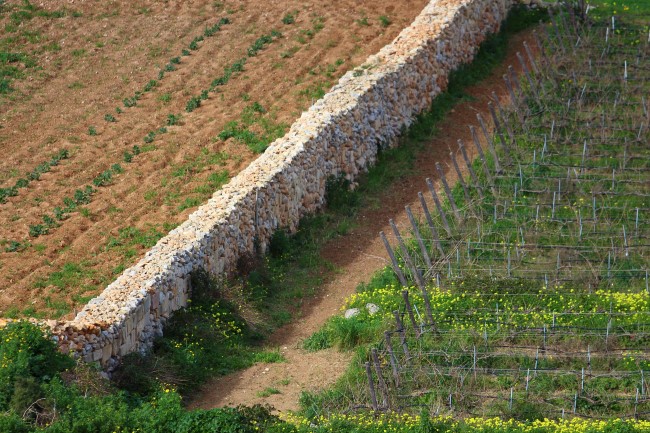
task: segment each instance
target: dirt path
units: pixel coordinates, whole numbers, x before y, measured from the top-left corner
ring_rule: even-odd
[[[530,43],[530,33],[522,33],[511,39],[506,62],[479,86],[475,86],[465,90],[474,100],[457,104],[444,123],[444,129],[427,143],[425,150],[419,156],[413,174],[398,181],[387,190],[381,200],[382,207],[378,209],[365,209],[358,217],[358,226],[347,234],[329,242],[322,251],[322,258],[336,265],[337,271],[320,289],[319,295],[306,303],[301,314],[301,319],[280,329],[272,336],[270,344],[279,347],[288,362],[272,364],[258,364],[250,368],[209,382],[190,404],[191,408],[210,408],[242,404],[268,403],[280,411],[297,410],[301,391],[324,389],[334,383],[347,367],[352,354],[338,352],[333,349],[310,353],[300,348],[301,342],[324,324],[328,317],[339,313],[346,297],[353,293],[358,284],[369,280],[374,272],[388,264],[385,249],[378,236],[380,230],[389,233],[388,219],[393,218],[399,227],[409,224],[403,207],[410,204],[414,211],[421,209],[416,200],[416,192],[425,189],[424,178],[428,176],[434,178],[436,160],[444,165],[450,163],[448,155],[450,148],[456,149],[456,142],[459,138],[469,143],[471,139],[467,125],[476,123],[476,112],[488,117],[487,104],[490,93],[494,90],[500,98],[506,99],[506,90],[501,78],[509,64],[516,65],[515,53],[523,50],[523,41]],[[258,395],[267,388],[276,388],[281,393],[263,397]],[[455,174],[448,172],[447,176],[453,180]]]

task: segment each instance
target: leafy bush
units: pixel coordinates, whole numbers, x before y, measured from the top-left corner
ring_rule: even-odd
[[[137,101],[138,99],[134,97],[130,97],[132,98],[124,98],[123,101],[124,106],[128,108],[131,107],[133,107],[137,105]]]
[[[10,406],[14,397],[22,397],[33,392],[35,387],[50,380],[57,373],[74,364],[71,358],[59,353],[53,340],[44,334],[44,330],[28,322],[12,322],[0,330],[0,410],[7,410]]]
[[[15,252],[23,250],[26,247],[21,242],[13,240],[10,240],[5,248],[5,252]]]
[[[384,28],[389,26],[392,22],[389,17],[385,15],[381,15],[379,18],[380,24]]]
[[[291,13],[287,13],[282,19],[283,24],[288,25],[295,23],[295,14]]]
[[[104,119],[107,122],[115,122],[117,121],[115,117],[111,114],[105,114]],[[126,106],[126,103],[125,104]]]
[[[86,204],[90,203],[91,199],[91,195],[96,191],[90,186],[86,186],[83,190],[77,189],[74,194],[74,201],[77,205]]]
[[[144,86],[143,91],[146,92],[147,92],[151,90],[157,86],[158,84],[159,83],[155,80],[151,80]]]
[[[55,219],[51,217],[48,215],[43,215],[43,221],[48,228],[50,228],[57,227],[58,225],[55,220]]]
[[[154,141],[155,137],[155,132],[151,131],[143,138],[143,141],[146,143],[150,143]]]
[[[49,229],[46,225],[42,224],[38,224],[34,225],[30,225],[29,228],[29,235],[33,237],[37,237],[43,235],[48,234],[49,230]]]
[[[187,112],[191,112],[193,111],[201,105],[201,97],[199,96],[195,96],[197,97],[192,97],[187,103],[185,108]]]
[[[110,183],[112,179],[112,173],[110,170],[106,170],[98,175],[97,177],[92,180],[93,184],[98,187],[104,186],[110,184]]]
[[[97,135],[97,131],[95,127],[93,126],[89,126],[88,130],[88,134],[91,136],[95,136]]]
[[[180,120],[181,116],[180,114],[176,115],[172,114],[169,114],[167,117],[167,124],[168,126],[172,126],[178,124],[179,120]]]
[[[7,188],[0,188],[0,203],[4,203],[6,202],[6,198],[9,197],[15,196],[19,193],[18,192],[16,187],[11,187]]]
[[[273,41],[273,37],[270,35],[263,35],[253,42],[253,43],[248,49],[247,53],[249,57],[256,56],[258,52],[262,50],[267,44]]]
[[[29,180],[24,178],[21,178],[17,180],[15,184],[15,188],[23,188],[28,186],[29,182]]]
[[[58,220],[62,220],[65,218],[65,214],[64,210],[60,207],[55,207],[53,211],[54,214],[56,219]]]

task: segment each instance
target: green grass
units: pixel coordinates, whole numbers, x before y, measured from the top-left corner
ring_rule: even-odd
[[[218,136],[219,140],[226,140],[231,138],[246,145],[249,149],[255,153],[263,153],[270,144],[278,138],[282,137],[288,128],[287,124],[275,122],[274,116],[266,111],[259,103],[255,102],[247,107],[243,110],[239,120],[228,122]]]
[[[277,363],[286,362],[286,358],[281,353],[278,348],[277,350],[272,350],[260,352],[257,352],[254,357],[254,362],[259,363]]]
[[[79,286],[88,278],[92,276],[92,270],[88,268],[88,264],[83,262],[78,263],[72,262],[68,262],[63,265],[60,270],[50,273],[48,277],[39,279],[34,283],[34,287],[39,288],[45,288],[49,286],[54,286],[56,291],[61,292],[66,292],[70,289]]]
[[[261,391],[258,391],[256,395],[261,398],[265,398],[276,394],[281,394],[281,390],[280,392],[277,388],[270,387],[268,387]]]
[[[79,17],[82,13],[66,8],[54,10],[48,10],[35,5],[28,1],[14,4],[4,3],[1,5],[5,32],[6,37],[0,39],[0,95],[6,95],[16,90],[12,83],[16,80],[20,80],[33,75],[33,72],[39,69],[34,56],[25,53],[37,54],[46,51],[54,52],[61,50],[61,46],[55,41],[46,42],[47,38],[43,37],[40,31],[32,28],[31,20],[56,19],[67,17]]]

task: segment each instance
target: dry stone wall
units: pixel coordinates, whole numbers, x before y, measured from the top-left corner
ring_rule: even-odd
[[[344,176],[352,182],[375,161],[380,148],[395,145],[400,131],[411,124],[416,115],[429,107],[435,97],[446,87],[449,73],[461,64],[470,61],[487,34],[497,31],[509,8],[511,0],[432,0],[410,26],[402,31],[397,38],[359,68],[344,75],[336,86],[297,120],[286,135],[276,141],[254,162],[214,195],[182,224],[162,239],[134,266],[128,269],[86,306],[71,322],[49,322],[62,351],[72,352],[87,361],[97,361],[110,370],[124,354],[150,347],[153,339],[162,333],[164,321],[175,311],[186,306],[190,289],[190,272],[202,268],[215,275],[225,275],[233,271],[239,258],[254,251],[256,243],[265,251],[273,231],[282,226],[294,231],[301,217],[317,211],[323,206],[327,178],[334,176]]]

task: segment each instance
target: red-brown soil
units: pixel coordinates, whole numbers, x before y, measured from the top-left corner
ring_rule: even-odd
[[[442,124],[438,133],[426,144],[425,148],[418,156],[413,173],[396,182],[381,195],[379,208],[368,208],[361,212],[354,228],[345,235],[329,241],[321,253],[324,260],[333,264],[336,269],[318,290],[318,294],[303,305],[299,320],[280,329],[271,337],[270,345],[278,348],[288,361],[281,363],[257,364],[248,369],[215,379],[206,384],[201,392],[191,398],[190,407],[204,409],[231,405],[267,403],[280,411],[297,410],[301,391],[317,391],[332,385],[345,371],[352,355],[332,349],[311,353],[301,349],[302,341],[323,325],[330,316],[338,314],[346,299],[360,283],[367,282],[376,271],[389,264],[386,251],[378,235],[379,231],[391,232],[388,220],[392,218],[398,226],[406,228],[409,224],[404,207],[409,204],[417,217],[420,207],[416,192],[426,189],[424,177],[435,179],[435,161],[447,167],[450,163],[449,149],[457,149],[457,139],[463,139],[471,153],[475,153],[467,125],[476,125],[476,114],[480,113],[485,118],[489,117],[487,106],[492,90],[507,104],[507,93],[501,77],[505,73],[507,65],[517,66],[516,51],[523,52],[523,40],[533,47],[531,33],[521,33],[510,40],[506,61],[478,85],[465,89],[471,100],[455,106]],[[269,388],[274,388],[281,393],[263,397],[258,394]],[[447,169],[446,178],[452,183],[457,176]],[[430,210],[435,206],[429,203]]]
[[[9,2],[0,10],[0,24],[5,30],[0,40],[0,51],[23,52],[33,57],[39,67],[25,70],[25,76],[12,82],[16,90],[0,97],[0,186],[8,187],[63,148],[71,155],[0,206],[0,315],[69,316],[124,268],[136,262],[146,249],[143,244],[122,239],[122,245],[108,245],[125,227],[160,233],[183,220],[197,205],[178,210],[187,197],[203,201],[211,194],[205,188],[209,174],[226,169],[232,177],[256,157],[246,146],[231,139],[224,142],[216,138],[227,122],[240,119],[243,109],[256,101],[264,107],[271,122],[290,125],[318,96],[317,86],[327,89],[337,78],[391,41],[420,12],[427,0],[257,1],[126,1],[92,2],[83,0],[65,3],[66,13],[60,18],[35,17],[17,24],[11,16],[23,2]],[[30,237],[29,226],[42,223],[43,214],[52,215],[53,209],[115,163],[120,163],[125,172],[114,176],[111,184],[98,188],[90,203],[72,213],[46,236]],[[201,93],[228,66],[244,56],[252,42],[275,29],[284,35],[246,62],[245,69],[190,113],[184,112],[187,99]],[[197,36],[224,16],[233,22],[205,40],[154,88],[139,100],[136,107],[125,108],[121,100],[139,90]],[[145,149],[144,135],[165,125],[168,114],[182,114],[182,121],[157,139],[129,164],[123,160],[123,153],[136,145]],[[33,5],[46,11],[62,10],[63,2],[44,0]],[[21,241],[21,252],[5,252],[11,241]],[[295,13],[295,24],[282,24],[282,18],[289,12]],[[388,16],[391,22],[387,27],[380,24],[379,16]],[[110,113],[118,120],[113,123],[103,120]],[[225,152],[226,158],[209,158],[218,152]],[[88,134],[92,125],[98,135]]]

